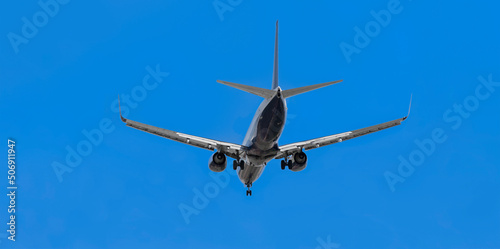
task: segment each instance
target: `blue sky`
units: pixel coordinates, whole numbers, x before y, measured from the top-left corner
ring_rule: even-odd
[[[399,248],[500,248],[499,143],[500,69],[499,5],[491,2],[469,3],[442,1],[267,1],[103,1],[9,2],[0,10],[2,18],[0,46],[0,139],[16,139],[18,191],[17,195],[16,242],[7,239],[7,167],[1,172],[0,243],[1,248]],[[403,117],[407,112],[409,97],[413,94],[411,117],[400,126],[308,152],[309,166],[302,172],[282,171],[277,160],[271,162],[260,179],[254,185],[252,198],[245,196],[245,188],[229,169],[218,175],[209,172],[207,162],[211,152],[171,141],[129,128],[120,122],[116,107],[117,94],[132,96],[126,106],[127,118],[182,132],[240,144],[261,98],[215,83],[217,79],[269,88],[271,84],[275,22],[280,19],[280,86],[284,89],[342,79],[342,83],[288,99],[288,118],[280,145],[356,129]],[[179,207],[189,207],[193,213],[183,216]],[[76,159],[70,151],[79,149],[85,153]],[[209,195],[205,200],[195,194],[207,190]]]

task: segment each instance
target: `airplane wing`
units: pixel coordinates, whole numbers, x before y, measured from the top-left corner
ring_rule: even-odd
[[[240,158],[242,152],[245,147],[241,145],[205,138],[182,133],[153,126],[138,122],[128,119],[124,118],[121,114],[121,107],[120,109],[120,118],[127,126],[156,135],[162,137],[179,142],[186,144],[213,151],[216,149],[221,152],[232,158],[236,159]]]
[[[300,151],[303,149],[308,150],[325,146],[340,142],[365,135],[399,125],[408,118],[410,111],[409,109],[407,116],[394,120],[380,124],[360,129],[337,134],[332,135],[309,140],[289,144],[282,146],[280,146],[280,150],[275,158],[275,159],[279,159]],[[410,101],[410,109],[411,107],[411,99]]]

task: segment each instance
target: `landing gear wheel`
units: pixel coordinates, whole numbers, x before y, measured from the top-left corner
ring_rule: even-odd
[[[286,167],[286,162],[283,160],[281,160],[281,168],[283,171]]]
[[[287,163],[288,168],[291,170],[292,168],[293,163],[290,159]]]
[[[242,171],[244,169],[244,165],[246,163],[242,160],[234,160],[233,163],[233,170],[236,170],[239,166]]]
[[[246,192],[246,195],[249,196],[250,195],[251,196],[252,195],[252,191],[250,189],[252,185],[252,183],[247,183],[246,185],[248,189]]]

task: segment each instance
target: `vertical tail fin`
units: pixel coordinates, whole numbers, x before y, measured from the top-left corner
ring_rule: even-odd
[[[276,89],[278,86],[278,20],[276,23],[276,32],[275,41],[274,60],[273,76],[272,85],[272,89]]]

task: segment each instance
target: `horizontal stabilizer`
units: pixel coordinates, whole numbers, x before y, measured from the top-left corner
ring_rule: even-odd
[[[337,83],[342,82],[342,80],[337,80],[339,81],[335,81],[323,83],[307,86],[297,88],[286,90],[283,91],[283,97],[286,98],[290,97],[303,93],[310,91],[327,86]]]
[[[240,84],[228,82],[227,81],[217,80],[217,82],[222,84],[230,86],[256,95],[260,96],[264,98],[270,98],[274,96],[276,92],[272,90],[261,88],[251,86]]]

